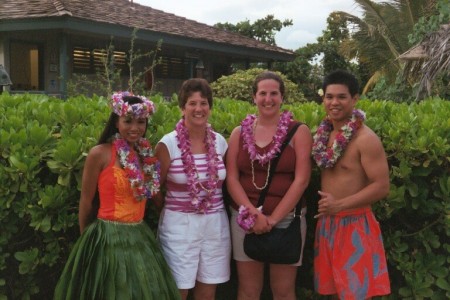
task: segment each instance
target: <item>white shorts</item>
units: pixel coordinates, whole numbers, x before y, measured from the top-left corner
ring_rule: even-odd
[[[171,270],[177,285],[178,289],[189,289],[194,287],[196,281],[208,284],[218,284],[228,281],[230,277],[230,265],[231,249],[229,221],[225,210],[216,213],[206,214],[185,213],[163,209],[159,220],[158,237],[165,258]]]
[[[232,208],[230,208],[231,212],[231,220],[230,218],[231,226],[232,245],[233,251],[233,258],[237,261],[255,261],[247,256],[244,251],[243,243],[246,232],[239,226],[236,220],[239,212]],[[302,239],[302,248],[300,258],[298,262],[291,265],[296,266],[301,266],[306,236],[306,217],[305,219],[306,211],[306,207],[301,209],[301,234],[300,238]],[[275,226],[279,228],[287,228],[293,219],[294,213],[290,213]]]

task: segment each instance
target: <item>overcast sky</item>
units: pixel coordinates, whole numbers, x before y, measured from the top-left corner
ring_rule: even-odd
[[[332,11],[344,11],[358,16],[358,10],[357,6],[353,0],[274,0],[270,1],[258,0],[141,0],[134,0],[134,2],[203,23],[210,25],[227,22],[235,24],[241,21],[249,20],[252,24],[255,20],[263,18],[272,13],[278,20],[293,19],[293,25],[282,29],[276,36],[276,42],[278,46],[288,49],[295,50],[309,43],[315,42],[317,38],[322,35],[322,31],[326,29],[326,19]]]

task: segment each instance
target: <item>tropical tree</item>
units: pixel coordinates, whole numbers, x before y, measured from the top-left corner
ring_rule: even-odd
[[[332,71],[338,69],[349,69],[351,65],[350,60],[343,55],[340,49],[342,43],[349,38],[349,29],[345,18],[341,15],[335,12],[332,12],[327,19],[327,28],[317,40],[319,50],[323,56],[322,60],[324,73],[327,74]]]
[[[228,31],[235,32],[248,37],[253,38],[259,41],[272,45],[276,46],[275,34],[285,27],[292,26],[294,22],[290,19],[286,19],[283,21],[275,19],[274,15],[267,15],[265,18],[259,19],[252,23],[248,20],[242,21],[235,24],[227,23],[218,23],[213,26],[223,29]]]
[[[321,100],[317,93],[321,85],[323,75],[337,69],[350,69],[355,72],[358,69],[351,63],[349,59],[342,55],[340,49],[340,45],[350,37],[346,19],[333,11],[327,19],[327,27],[317,39],[317,43],[312,43],[300,48],[295,51],[296,57],[293,62],[283,63],[276,63],[274,67],[277,70],[287,75],[289,79],[296,83],[307,98],[311,100]]]
[[[436,4],[436,0],[394,0],[383,2],[378,2],[367,0],[354,0],[362,11],[362,18],[342,11],[338,12],[348,23],[350,30],[351,38],[342,44],[341,51],[348,58],[356,59],[360,64],[364,64],[368,69],[371,75],[370,79],[364,90],[365,93],[376,81],[382,77],[386,78],[387,82],[394,82],[402,66],[400,62],[397,58],[411,47],[407,37],[414,31],[414,25],[418,22],[421,17],[431,14]]]
[[[315,60],[319,52],[317,43],[312,43],[300,48],[295,51],[295,58],[292,62],[282,63],[279,62],[274,64],[273,69],[285,74],[292,82],[296,83],[300,90],[308,100],[313,100],[320,101],[316,90],[318,90],[322,80],[323,71],[322,64]]]

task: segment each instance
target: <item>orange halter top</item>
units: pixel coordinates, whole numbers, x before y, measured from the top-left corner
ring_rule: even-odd
[[[134,196],[130,183],[123,169],[115,165],[117,152],[115,146],[112,144],[111,151],[111,160],[107,167],[99,174],[98,187],[100,201],[100,205],[97,217],[101,219],[129,223],[139,222],[143,219],[145,210],[146,200],[141,201],[137,201]]]

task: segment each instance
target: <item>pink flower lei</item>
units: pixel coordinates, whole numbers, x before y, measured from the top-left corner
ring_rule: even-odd
[[[321,168],[332,168],[337,162],[344,152],[348,144],[358,129],[362,126],[365,119],[365,113],[361,110],[353,110],[352,116],[339,130],[331,147],[327,149],[327,146],[330,134],[333,129],[332,123],[328,117],[322,121],[314,137],[312,149],[312,155],[317,164]]]
[[[191,199],[191,203],[196,210],[202,212],[206,212],[211,205],[211,202],[219,181],[218,172],[218,161],[215,142],[216,138],[210,124],[207,124],[206,129],[206,133],[204,141],[207,153],[206,154],[208,181],[202,183],[199,178],[199,174],[195,165],[195,160],[191,151],[191,144],[188,130],[185,124],[184,117],[177,123],[176,128],[178,146],[181,151],[181,158],[183,165],[184,171],[187,177],[187,183]],[[200,190],[204,190],[207,194],[206,196],[200,198]]]
[[[261,155],[256,151],[254,133],[254,128],[256,125],[256,121],[257,117],[253,114],[246,117],[241,123],[241,133],[243,137],[243,148],[248,150],[249,155],[251,161],[258,160],[261,165],[265,164],[275,157],[277,153],[279,153],[281,145],[287,133],[289,124],[292,119],[292,113],[288,111],[284,111],[280,116],[280,119],[277,126],[277,131],[273,138],[271,147],[268,151]]]
[[[255,214],[250,214],[249,208],[244,206],[245,205],[241,205],[239,208],[239,212],[237,218],[237,222],[240,227],[246,231],[249,231],[254,225],[256,221],[257,215]],[[260,207],[256,209],[260,210],[258,211],[262,211],[262,207]]]
[[[127,141],[121,137],[119,133],[116,133],[113,138],[113,143],[116,149],[119,159],[120,164],[125,171],[133,192],[135,198],[139,201],[150,198],[159,191],[160,184],[159,163],[154,155],[150,144],[148,140],[144,138],[140,138],[135,144],[138,155],[131,148]],[[142,172],[140,171],[140,167],[139,159],[142,164]]]

